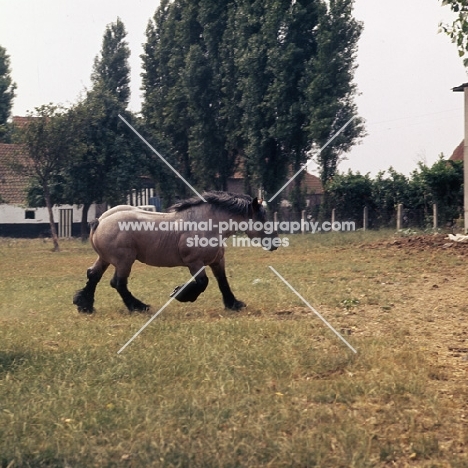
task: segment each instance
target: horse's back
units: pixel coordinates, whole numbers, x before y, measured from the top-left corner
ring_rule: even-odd
[[[134,206],[128,205],[118,205],[106,211],[99,217],[99,221],[100,221],[118,212],[127,211],[136,211],[138,210],[143,211],[138,208]]]

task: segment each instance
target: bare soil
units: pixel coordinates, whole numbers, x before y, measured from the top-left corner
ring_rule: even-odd
[[[452,422],[450,434],[444,427],[444,433],[440,434],[440,449],[453,454],[467,454],[468,416],[467,386],[468,368],[468,298],[467,269],[468,243],[450,241],[446,234],[437,234],[397,238],[360,246],[360,249],[375,250],[377,254],[385,257],[392,256],[396,259],[413,259],[415,263],[414,272],[409,275],[407,270],[401,275],[393,275],[393,278],[375,278],[374,281],[395,298],[395,306],[390,301],[389,306],[375,311],[374,320],[370,320],[366,313],[366,321],[358,321],[356,333],[371,336],[386,332],[377,316],[387,315],[386,327],[401,330],[415,349],[424,350],[433,365],[433,372],[430,382],[443,402],[453,409],[456,416]],[[400,304],[396,304],[400,292]],[[408,466],[404,463],[396,466]]]

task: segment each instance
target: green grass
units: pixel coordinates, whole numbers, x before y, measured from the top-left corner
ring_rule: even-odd
[[[98,287],[95,315],[79,315],[72,304],[73,292],[84,285],[86,269],[96,257],[89,245],[74,241],[62,241],[62,252],[52,253],[44,241],[0,240],[0,260],[3,272],[0,284],[0,467],[147,467],[219,467],[269,466],[276,467],[367,467],[411,464],[418,466],[468,466],[467,456],[450,448],[468,441],[467,436],[453,434],[460,422],[457,401],[467,400],[464,386],[453,381],[450,399],[440,390],[450,383],[451,373],[437,366],[422,340],[411,340],[415,315],[427,325],[425,312],[405,297],[414,295],[422,280],[413,273],[423,258],[367,248],[373,242],[388,237],[388,232],[290,236],[291,246],[271,253],[255,249],[228,249],[227,273],[236,296],[249,304],[241,314],[225,311],[213,277],[206,292],[194,304],[173,303],[118,356],[117,351],[141,328],[151,314],[128,314],[115,291],[109,287],[110,271]],[[156,269],[136,264],[129,285],[135,296],[153,305],[152,314],[168,300],[169,291],[189,278],[187,269]],[[271,264],[347,338],[359,353],[354,356],[267,267]],[[453,259],[441,257],[425,270],[427,275],[437,275],[444,261],[453,266]],[[448,435],[454,440],[449,449],[443,436]]]

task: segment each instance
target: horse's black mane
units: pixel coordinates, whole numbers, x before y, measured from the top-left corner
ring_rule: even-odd
[[[247,215],[249,211],[249,207],[252,202],[252,197],[244,194],[237,194],[219,191],[211,191],[202,193],[203,198],[210,204],[217,208],[218,208],[233,215]],[[205,202],[197,196],[184,200],[175,204],[168,208],[168,212],[180,212],[193,207],[201,205]]]

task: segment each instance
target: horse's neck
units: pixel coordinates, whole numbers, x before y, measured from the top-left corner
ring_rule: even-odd
[[[238,228],[239,224],[242,222],[248,221],[248,216],[236,215],[219,210],[212,214],[212,218],[219,227],[221,222],[227,223],[228,228],[219,234],[223,234],[221,235],[226,238],[231,236],[236,233],[239,229]],[[226,224],[223,225],[226,226]]]
[[[210,219],[213,232],[217,233],[221,223],[227,223],[228,229],[218,233],[226,238],[232,235],[237,231],[236,226],[238,226],[241,221],[248,221],[248,216],[235,215],[219,209],[214,208],[207,204],[205,205],[199,205],[198,210],[189,210],[185,212],[176,213],[176,218],[180,218],[188,221],[203,222],[209,222]]]

